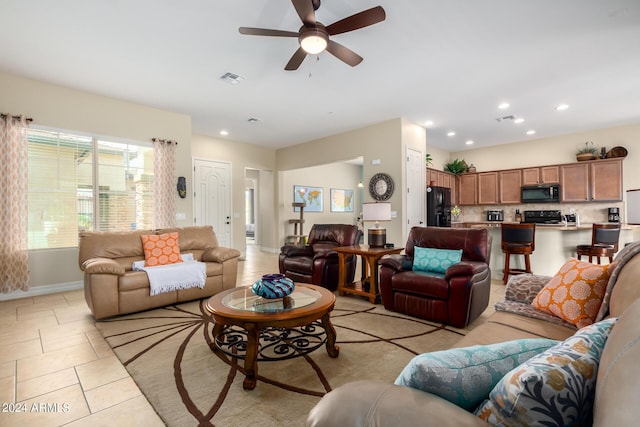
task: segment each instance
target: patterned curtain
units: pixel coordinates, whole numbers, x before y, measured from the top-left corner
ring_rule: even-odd
[[[176,196],[177,192],[176,163],[176,150],[177,144],[175,141],[153,138],[154,156],[154,219],[154,228],[167,228],[176,226]]]
[[[28,120],[23,116],[13,116],[9,114],[0,114],[0,231],[3,235],[0,239],[0,285],[3,293],[19,290],[27,291],[29,287],[28,253],[27,248],[28,204],[28,151],[27,132]]]

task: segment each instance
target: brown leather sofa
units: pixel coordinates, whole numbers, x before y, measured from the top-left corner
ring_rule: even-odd
[[[332,291],[337,289],[339,276],[338,267],[338,256],[334,249],[340,246],[351,246],[359,244],[361,232],[355,225],[341,224],[314,224],[310,230],[307,245],[303,246],[293,245],[284,245],[279,256],[279,271],[294,281],[307,283],[322,286]],[[349,255],[346,263],[347,271],[347,283],[353,282],[357,260],[355,255]]]
[[[607,317],[620,317],[608,338],[601,356],[596,379],[595,401],[593,411],[593,426],[599,427],[636,425],[640,416],[640,407],[637,403],[637,397],[640,393],[640,324],[640,289],[637,279],[640,275],[640,242],[635,242],[621,250],[615,258],[607,289],[610,296]],[[379,427],[392,425],[396,427],[421,426],[488,426],[489,424],[469,412],[438,396],[414,389],[383,382],[364,380],[344,384],[323,397],[310,413],[307,420],[307,427],[342,426]],[[576,333],[576,328],[513,312],[497,311],[484,323],[475,328],[459,341],[455,347],[490,344],[525,338],[547,338],[563,340]],[[525,306],[531,295],[520,295]],[[534,279],[545,279],[541,276],[530,276]]]
[[[175,303],[207,297],[236,286],[237,272],[237,264],[240,253],[237,249],[220,247],[212,227],[208,226],[195,226],[191,227],[151,230],[140,230],[128,232],[81,232],[79,244],[79,265],[84,274],[85,299],[95,318],[100,319],[117,315],[136,312]],[[132,262],[144,260],[144,252],[140,235],[179,232],[178,240],[181,254],[192,253],[195,260],[206,263],[206,279],[204,288],[183,289],[150,296],[149,280],[145,271],[132,271]]]
[[[488,305],[490,292],[491,276],[490,268],[491,238],[486,229],[474,228],[413,227],[410,231],[404,254],[384,256],[379,262],[381,267],[379,283],[382,301],[386,309],[437,322],[445,323],[457,327],[465,327],[479,316]],[[415,247],[443,249],[463,249],[461,262],[450,266],[443,275],[412,271]]]

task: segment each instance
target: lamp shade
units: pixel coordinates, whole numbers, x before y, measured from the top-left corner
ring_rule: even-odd
[[[381,221],[391,221],[391,203],[385,202],[373,202],[371,203],[363,203],[363,208],[362,215],[363,221],[376,221],[375,228],[368,229],[368,242],[370,247],[384,247],[386,243],[386,229],[380,228],[378,222]]]
[[[363,221],[391,221],[391,203],[381,202],[373,202],[371,203],[363,203],[363,209],[362,213],[363,217]]]

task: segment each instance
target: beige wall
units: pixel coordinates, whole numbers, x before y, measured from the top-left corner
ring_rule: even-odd
[[[308,236],[309,231],[314,224],[354,224],[361,211],[363,189],[356,187],[360,179],[362,167],[346,163],[338,162],[327,165],[313,166],[282,172],[282,199],[281,203],[284,219],[279,226],[280,245],[285,243],[286,235],[293,235],[294,225],[286,223],[288,219],[299,219],[299,212],[294,212],[292,205],[294,196],[293,191],[294,185],[298,185],[323,188],[323,212],[304,211],[304,234]],[[331,188],[336,189],[350,190],[354,191],[353,212],[331,212],[330,192]]]
[[[191,145],[191,153],[194,158],[216,161],[223,161],[231,163],[232,177],[233,242],[232,246],[240,250],[244,255],[246,251],[245,226],[245,201],[244,197],[246,169],[259,170],[259,180],[258,197],[263,201],[258,203],[258,214],[261,224],[257,238],[257,243],[265,249],[271,251],[281,246],[277,243],[278,237],[274,230],[275,210],[273,200],[273,189],[275,185],[273,174],[275,168],[276,150],[250,144],[246,144],[200,135],[193,135]],[[250,174],[255,176],[255,171]]]
[[[381,172],[389,174],[393,179],[397,189],[390,199],[392,210],[398,212],[398,217],[383,225],[387,230],[387,241],[403,246],[406,240],[406,196],[402,189],[406,183],[406,163],[405,159],[407,147],[412,147],[425,153],[425,133],[423,128],[404,119],[397,118],[363,128],[277,150],[277,171],[283,171],[327,164],[363,156],[363,182],[365,186],[363,193],[363,202],[373,201],[368,192],[368,182],[374,174]],[[282,228],[291,215],[290,206],[285,206],[283,201],[290,189],[285,187],[284,179],[280,176],[278,183],[278,199],[280,203],[278,215],[278,228]],[[285,233],[279,233],[282,237]]]
[[[191,120],[189,116],[160,110],[102,96],[35,81],[0,72],[0,111],[13,114],[24,114],[33,118],[33,125],[86,133],[99,136],[109,136],[132,141],[149,141],[154,137],[174,140],[178,141],[177,158],[177,176],[190,176],[190,162]],[[78,252],[76,247],[67,249],[31,251],[29,255],[30,280],[32,289],[40,286],[73,282],[83,280],[78,265]],[[178,211],[187,212],[187,219],[192,216],[192,201],[190,196],[185,199],[179,199],[176,192]]]
[[[432,159],[432,163],[429,167],[433,169],[440,170],[444,170],[445,165],[456,157],[451,158],[451,153],[441,149],[429,145],[429,132],[427,129],[427,153],[431,154]]]

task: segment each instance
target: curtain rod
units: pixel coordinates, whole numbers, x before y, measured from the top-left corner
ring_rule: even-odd
[[[21,119],[22,116],[10,115],[11,114],[0,113],[0,117],[4,118],[11,117],[18,120]],[[26,120],[27,122],[31,122],[34,120],[31,118],[27,117]]]
[[[174,144],[178,145],[178,142],[176,141],[163,139],[157,138],[153,137],[155,138],[152,138],[152,142],[161,142],[170,144]]]

